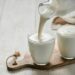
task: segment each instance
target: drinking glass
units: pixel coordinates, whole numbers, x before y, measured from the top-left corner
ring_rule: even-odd
[[[52,31],[51,30],[49,34],[48,29],[45,28],[44,32],[41,33],[45,35],[42,37],[45,41],[41,41],[41,43],[38,38],[38,32],[37,34],[38,30],[37,31],[39,24],[40,20],[39,22],[40,18],[40,16],[41,16],[43,11],[47,10],[48,11],[44,14],[47,15],[43,18],[46,18],[48,20],[52,18],[55,13],[55,9],[51,6],[50,7],[50,3],[48,1],[42,0],[37,0],[39,1],[36,0],[35,3],[36,3],[35,12],[35,19],[36,21],[35,22],[36,32],[31,33],[33,32],[31,32],[29,33],[28,38],[28,44],[31,56],[35,64],[41,65],[45,65],[50,62],[49,61],[49,60],[52,54],[54,48],[55,38]],[[50,28],[49,29],[50,31]],[[47,38],[49,39],[46,39]]]

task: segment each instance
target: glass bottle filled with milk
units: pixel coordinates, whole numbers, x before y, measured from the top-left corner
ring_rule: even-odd
[[[41,65],[45,65],[50,62],[49,61],[49,60],[52,54],[54,47],[55,42],[55,38],[53,34],[53,32],[47,33],[49,32],[44,32],[44,28],[45,24],[55,13],[55,12],[54,8],[50,7],[49,5],[43,6],[41,2],[38,7],[39,16],[40,16],[39,20],[38,25],[39,26],[37,32],[34,33],[29,35],[28,38],[29,49],[33,60],[35,64]]]

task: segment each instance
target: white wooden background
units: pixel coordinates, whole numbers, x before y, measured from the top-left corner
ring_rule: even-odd
[[[28,49],[27,42],[27,38],[26,38],[28,33],[31,32],[33,32],[35,27],[35,9],[34,0],[0,0],[0,75],[75,75],[75,65],[71,65],[63,68],[52,71],[42,71],[28,70],[24,70],[19,72],[11,73],[7,71],[5,62],[7,57],[13,53],[14,53],[15,50],[18,50],[24,53],[26,53],[24,52]]]

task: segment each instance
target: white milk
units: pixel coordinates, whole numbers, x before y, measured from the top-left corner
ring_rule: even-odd
[[[54,46],[54,37],[53,36],[48,34],[49,33],[43,33],[43,29],[46,22],[54,13],[54,12],[51,8],[50,10],[48,6],[46,9],[42,9],[44,10],[40,12],[40,19],[38,31],[37,35],[36,33],[31,35],[30,37],[29,35],[29,40],[28,38],[30,52],[33,59],[36,64],[47,64],[49,61],[49,59],[52,54],[52,53]]]
[[[34,63],[39,64],[43,64],[41,65],[46,64],[49,62],[50,57],[52,54],[54,46],[54,37],[53,36],[46,33],[44,34],[42,34],[41,39],[42,39],[41,43],[38,39],[38,34],[34,34],[30,35],[28,39],[29,47],[30,52],[32,57],[34,61]]]
[[[54,8],[53,8],[49,6],[44,7],[46,6],[43,7],[43,6],[39,8],[40,18],[39,26],[38,31],[38,39],[41,40],[41,36],[43,32],[44,26],[47,20],[50,19],[54,14],[55,16],[55,12]]]
[[[62,55],[62,57],[67,58],[65,59],[70,59],[75,58],[75,26],[71,26],[73,25],[69,26],[71,25],[66,25],[62,27],[57,31],[57,36],[59,49]]]
[[[40,21],[38,31],[38,38],[41,42],[41,35],[42,35],[45,23],[47,20],[47,19],[42,16],[40,16]]]

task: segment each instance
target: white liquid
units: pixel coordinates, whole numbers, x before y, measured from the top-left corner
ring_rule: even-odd
[[[59,49],[62,55],[62,57],[63,57],[67,59],[75,58],[75,26],[70,25],[72,26],[67,25],[62,27],[58,30],[57,34],[58,36],[57,35]]]
[[[29,49],[31,53],[31,55],[33,59],[36,64],[47,64],[49,61],[50,57],[52,54],[54,46],[54,37],[53,36],[46,33],[47,34],[43,34],[41,38],[42,38],[42,42],[41,43],[38,39],[38,34],[34,34],[30,36],[28,40],[29,44]]]
[[[41,36],[43,32],[44,26],[47,20],[51,18],[54,14],[55,13],[53,8],[50,8],[49,6],[47,7],[43,7],[43,8],[39,10],[40,14],[40,21],[38,31],[38,39],[41,40]]]
[[[45,23],[47,20],[47,19],[42,16],[40,16],[40,21],[38,31],[38,38],[41,42],[41,35],[42,35]]]
[[[54,41],[55,41],[53,36],[46,33],[43,33],[43,29],[46,22],[52,15],[53,14],[53,10],[51,10],[48,8],[44,9],[40,14],[40,20],[38,32],[39,33],[31,35],[28,40],[29,44],[29,48],[31,49],[29,49],[31,53],[31,55],[33,59],[36,64],[47,64],[49,61],[49,59],[53,51],[54,45]]]
[[[75,37],[75,26],[69,25],[64,25],[66,26],[62,26],[58,31],[59,34],[62,34],[60,35],[68,38]]]

